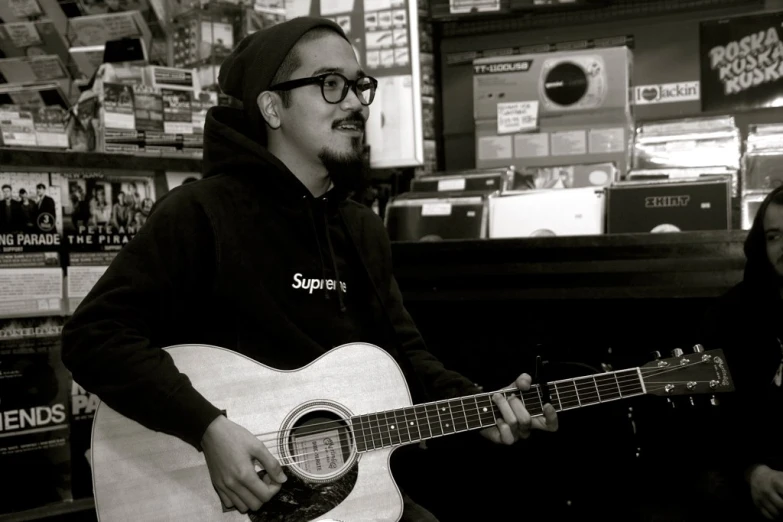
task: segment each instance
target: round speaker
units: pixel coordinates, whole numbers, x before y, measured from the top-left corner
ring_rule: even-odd
[[[563,106],[569,106],[579,102],[586,93],[588,89],[588,79],[583,68],[572,62],[563,62],[552,68],[546,75],[544,85],[544,90],[547,97],[553,102]]]

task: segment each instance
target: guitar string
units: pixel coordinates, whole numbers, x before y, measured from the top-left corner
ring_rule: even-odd
[[[317,462],[315,455],[321,453],[325,454],[326,450],[321,452],[313,451],[289,455],[284,458],[279,453],[279,447],[274,446],[269,448],[270,452],[280,463],[282,467],[289,467],[295,465],[300,465],[309,462]],[[380,448],[368,448],[367,452],[378,449],[392,448],[417,443],[422,439],[418,439],[406,442],[393,443],[389,444],[381,442]],[[464,429],[447,432],[438,435],[434,435],[426,438],[437,438],[457,433],[462,433],[473,430]],[[333,448],[343,450],[344,448],[353,449],[354,444],[343,444],[342,442],[333,446]],[[494,424],[473,428],[475,430],[492,427]],[[530,417],[540,417],[544,413],[534,413]],[[665,385],[652,390],[656,391],[664,389]],[[272,452],[273,448],[277,452],[277,456]],[[593,403],[590,405],[596,405],[600,403]]]
[[[493,407],[491,412],[474,412],[471,405],[471,411],[449,409],[447,414],[449,418],[444,423],[439,412],[435,412],[437,419],[429,420],[432,411],[413,412],[413,416],[403,414],[404,420],[400,418],[388,419],[384,414],[383,418],[370,419],[368,424],[360,420],[358,424],[352,424],[353,432],[356,443],[375,447],[377,442],[381,447],[385,445],[385,440],[403,439],[407,436],[410,441],[414,438],[423,439],[432,438],[427,436],[421,437],[422,431],[432,433],[438,431],[431,428],[434,424],[441,432],[452,433],[464,431],[477,419],[482,425],[473,429],[495,426],[497,420],[495,403],[486,402]],[[636,386],[631,393],[626,393],[627,397],[623,397],[621,392],[619,396],[602,400],[600,388],[596,393],[580,397],[578,393],[560,395],[558,402],[560,411],[581,407],[584,401],[586,406],[615,401],[619,399],[643,395],[640,387]],[[516,390],[510,393],[512,398],[528,394],[528,403],[537,400],[539,404],[530,404],[541,409],[541,413],[533,413],[530,408],[531,417],[543,415],[543,407],[540,395]],[[690,381],[667,381],[658,388],[647,388],[652,391],[665,388],[665,384],[692,382]],[[270,439],[262,442],[275,447],[277,439]],[[329,427],[333,429],[340,427],[335,420],[330,422]],[[483,426],[484,416],[489,421],[493,421]],[[411,436],[412,431],[418,432],[419,437]],[[409,426],[411,417],[416,424]],[[417,413],[425,413],[424,417],[420,417]],[[399,425],[400,429],[390,428]],[[617,386],[610,386],[615,391]],[[593,398],[599,398],[596,403]]]
[[[432,422],[435,424],[440,425],[442,433],[437,435],[432,435],[430,424],[426,424],[430,431],[430,437],[412,437],[410,428],[406,427],[406,431],[408,434],[409,442],[403,442],[405,436],[403,430],[398,430],[395,432],[401,443],[395,443],[391,434],[392,432],[381,433],[380,429],[377,433],[373,433],[371,427],[366,429],[371,429],[370,437],[366,437],[364,433],[360,434],[358,432],[360,428],[364,432],[364,427],[362,422],[359,426],[354,426],[354,438],[358,444],[359,440],[359,435],[361,435],[361,440],[369,449],[375,449],[376,441],[376,437],[378,437],[380,447],[386,447],[388,446],[384,439],[388,439],[392,446],[396,446],[418,442],[420,440],[439,437],[454,433],[469,431],[468,426],[470,421],[465,421],[465,428],[458,428],[446,425],[451,428],[443,433],[443,423],[440,420]],[[674,382],[691,382],[689,381],[668,381],[665,383],[656,383],[663,385],[658,387],[648,387],[648,391],[656,391],[665,389],[665,385]],[[295,462],[299,457],[307,457],[311,455],[315,455],[318,452],[307,452],[303,453],[289,455],[289,458],[293,458]],[[350,442],[346,444],[341,443],[336,446],[341,450],[346,446],[350,447],[354,446]],[[485,426],[479,426],[471,429],[480,429],[495,426],[495,421]],[[563,407],[563,402],[569,402],[560,400],[560,411],[571,409],[568,407]],[[464,415],[464,417],[469,418],[481,417],[480,413],[477,415]],[[543,412],[541,413],[532,413],[531,417],[543,416]],[[373,448],[369,448],[367,443],[367,439],[371,440]],[[576,401],[571,403],[574,406],[581,406],[580,402]],[[516,393],[526,393],[516,389],[512,395],[516,395]],[[644,395],[642,394],[640,389],[634,396]],[[587,405],[596,405],[601,403],[600,399],[599,402],[591,403]],[[422,431],[417,425],[417,430],[420,436]],[[272,445],[272,447],[279,450],[279,449],[276,445]],[[611,399],[606,402],[612,402],[617,399]],[[418,416],[415,416],[417,423],[419,420]],[[494,411],[493,409],[493,420],[495,420]],[[421,426],[425,426],[425,424],[421,422]],[[309,460],[314,460],[312,459],[305,459],[305,462]],[[539,398],[536,393],[535,399]],[[460,416],[458,412],[456,416]],[[271,443],[275,441],[267,441]],[[412,439],[418,439],[415,441]],[[386,437],[383,436],[385,433]]]
[[[631,380],[635,383],[640,382],[636,367],[612,372],[579,377],[572,379],[565,379],[548,383],[551,388],[558,383],[573,384],[573,396],[578,398],[578,392],[575,381],[596,378],[606,378],[615,377],[615,382],[601,384],[613,389],[617,388],[621,395],[623,390],[620,380],[626,382]],[[487,399],[494,405],[490,397],[496,393],[506,393],[520,391],[516,388],[505,388],[488,393],[482,393],[464,397],[414,405],[398,409],[373,412],[365,415],[377,415],[430,406],[435,406],[449,402],[460,401],[481,398],[482,400]],[[637,368],[644,374],[656,376],[678,371],[699,364],[704,364],[700,359],[683,365],[651,368]],[[528,399],[532,401],[539,399],[538,384],[521,393],[522,400]],[[265,443],[275,441],[281,432],[280,430],[253,435],[256,437],[275,436],[275,438],[261,441]],[[309,429],[325,426],[334,426],[334,420],[308,425]],[[558,391],[561,401],[563,396],[568,400],[570,391],[565,389],[561,394],[559,388]],[[550,389],[550,397],[554,396]],[[356,415],[353,417],[359,417],[364,415]],[[648,383],[655,384],[654,380]],[[636,384],[630,384],[633,388]]]
[[[377,419],[368,419],[371,423],[375,423],[380,426],[378,417],[382,417],[382,421],[387,421],[385,414],[390,413],[395,416],[405,417],[404,411],[412,412],[414,417],[418,421],[418,414],[424,414],[423,419],[428,415],[438,414],[438,419],[430,422],[441,424],[439,413],[441,409],[437,405],[444,405],[448,402],[461,402],[464,410],[466,406],[464,403],[474,399],[474,403],[481,399],[483,406],[497,406],[491,398],[495,393],[505,393],[507,398],[516,397],[528,402],[540,401],[539,393],[534,389],[523,391],[516,388],[507,388],[493,392],[479,394],[462,398],[415,405],[404,408],[392,410],[385,410],[362,415],[355,415],[354,417],[373,416]],[[634,379],[623,377],[617,380],[625,382],[619,386],[615,382],[599,384],[599,388],[617,390],[621,395],[629,390],[637,390],[634,395],[640,393],[642,388],[639,383],[638,376],[634,375]],[[574,387],[567,390],[558,390],[560,402],[578,401],[580,396],[578,390]],[[314,428],[337,428],[339,421],[334,420],[312,424],[305,426],[310,430]],[[255,435],[258,437],[274,435],[274,438],[262,440],[263,443],[275,442],[282,431],[276,431]],[[467,409],[475,409],[474,404],[468,404]],[[558,396],[550,392],[550,399]],[[582,397],[588,397],[583,390]],[[481,412],[472,416],[474,417],[480,416]],[[436,408],[427,410],[427,406]],[[594,384],[590,390],[595,390]],[[602,394],[599,389],[597,395]],[[595,391],[590,395],[596,395]],[[414,411],[414,407],[420,411]]]
[[[379,440],[379,443],[382,448],[385,445],[384,440],[384,434],[393,445],[394,445],[392,433],[395,433],[400,440],[405,436],[404,433],[407,432],[410,439],[410,429],[407,424],[407,418],[406,421],[405,431],[401,433],[401,429],[393,432],[384,430],[384,433],[380,430],[384,428],[379,422],[376,426],[378,430],[375,434],[372,430],[372,423],[369,427],[365,427],[364,422],[360,421],[359,425],[354,426],[354,437],[357,443],[360,442],[369,447],[368,443],[368,438],[374,448],[376,444],[376,436]],[[564,393],[560,396],[559,401],[561,410],[570,409],[569,407],[563,407],[564,401],[567,405],[570,400],[574,406],[581,406],[581,402],[575,385],[574,388],[574,393],[572,397]],[[502,391],[509,392],[510,390],[512,397],[518,395],[523,396],[527,394],[529,400],[539,399],[539,405],[541,397],[540,397],[537,391],[533,393],[529,391],[523,392],[515,388],[511,389],[506,389]],[[463,408],[462,412],[465,419],[465,426],[467,427],[471,421],[477,417],[480,419],[482,415],[481,412],[467,416]],[[646,371],[645,373],[652,374],[657,374],[668,373],[676,370],[680,368],[658,370],[657,368],[650,371]],[[438,419],[437,421],[428,422],[427,426],[431,431],[431,424],[438,426],[443,430],[444,423],[440,420],[440,415],[436,412]],[[447,431],[447,433],[452,433],[460,431],[467,431],[464,429],[450,428],[449,423],[445,423],[445,426],[453,431]],[[597,389],[597,395],[599,399],[599,402],[594,402],[588,405],[598,404],[601,402],[600,398],[601,392]],[[637,396],[642,394],[638,385],[636,385],[637,392],[633,394]],[[384,420],[387,422],[386,429],[390,424],[394,425],[399,423],[390,423],[388,419],[387,420],[384,414]],[[668,381],[660,384],[670,384],[676,382],[688,382],[686,381]],[[605,384],[604,387],[608,386],[614,389],[618,388],[613,384]],[[262,441],[268,444],[271,443],[276,443],[276,439],[274,440]],[[419,422],[419,418],[414,411],[414,418],[416,422]],[[299,455],[293,455],[294,459],[300,456],[306,456],[304,453]],[[321,424],[329,424],[330,426],[334,426],[334,421]],[[417,430],[420,436],[422,430],[417,425]],[[365,432],[365,429],[369,429],[370,431],[369,437]],[[454,418],[453,413],[449,412],[452,422]],[[496,418],[494,414],[495,412],[494,407],[492,413],[494,421]],[[462,419],[459,419],[459,411],[456,416],[461,424]],[[486,426],[487,428],[496,424],[496,423],[494,422]],[[531,417],[539,416],[544,413],[539,414],[532,414]],[[484,396],[484,401],[488,398],[485,394]],[[575,403],[573,400],[574,396],[577,399]],[[274,447],[277,444],[269,444]],[[342,442],[339,447],[342,449]],[[655,384],[654,382],[650,382],[650,384]],[[425,410],[425,419],[427,413]],[[375,422],[377,423],[378,419],[376,418]],[[310,453],[314,455],[315,451]],[[489,403],[494,406],[493,402]],[[622,390],[620,390],[621,396],[622,394]],[[613,399],[615,400],[623,396]],[[421,426],[425,426],[422,422]],[[362,433],[358,433],[360,429]],[[424,438],[432,438],[430,437],[423,437]],[[383,413],[382,411],[377,413]],[[437,437],[442,435],[436,435]],[[418,438],[422,439],[422,436]],[[310,425],[311,427],[315,425]],[[395,421],[399,419],[395,419]]]

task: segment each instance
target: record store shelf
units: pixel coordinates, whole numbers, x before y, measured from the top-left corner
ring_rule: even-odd
[[[8,148],[0,147],[0,167],[39,168],[71,168],[94,169],[117,169],[126,170],[200,172],[202,163],[201,159],[189,157],[127,155],[90,152],[56,151],[32,148]]]
[[[741,280],[744,261],[742,245],[747,232],[738,231],[692,232],[665,234],[625,234],[594,236],[426,242],[396,242],[392,245],[395,273],[405,299],[421,301],[610,299],[714,297],[719,295]],[[202,161],[194,158],[158,157],[0,148],[0,167],[30,169],[64,167],[77,168],[200,172]]]

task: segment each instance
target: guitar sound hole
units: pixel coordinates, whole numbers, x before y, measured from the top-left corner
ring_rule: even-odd
[[[305,475],[315,479],[328,477],[339,473],[350,460],[353,444],[353,440],[350,429],[342,418],[332,412],[324,411],[315,411],[303,415],[294,425],[288,440],[288,450],[295,468]]]
[[[279,492],[258,511],[249,513],[250,522],[311,522],[338,506],[347,498],[355,486],[358,476],[358,462],[354,450],[354,443],[351,430],[341,416],[329,411],[318,410],[305,413],[290,426],[287,437],[281,443],[285,449],[286,473],[288,479]]]

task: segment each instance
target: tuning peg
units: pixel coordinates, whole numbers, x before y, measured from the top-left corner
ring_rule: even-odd
[[[656,350],[649,353],[652,360],[660,360],[662,356],[661,355],[660,351]]]
[[[713,406],[719,406],[720,404],[720,402],[717,396],[716,395],[712,395],[710,399],[710,404]]]
[[[679,357],[683,355],[684,351],[680,348],[676,348],[671,351],[672,358],[673,357]]]
[[[696,344],[693,348],[693,352],[696,353],[702,353],[704,352],[704,348],[703,345],[699,344]]]

